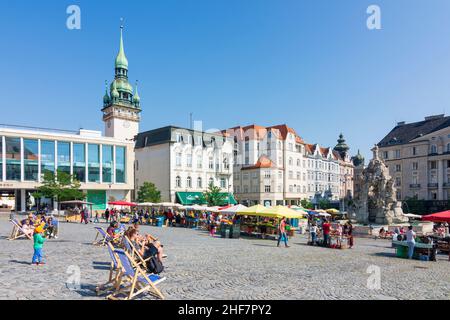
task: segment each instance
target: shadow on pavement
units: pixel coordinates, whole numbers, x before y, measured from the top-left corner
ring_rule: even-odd
[[[30,265],[32,264],[28,261],[11,260],[10,260],[8,261],[11,263],[26,265]]]

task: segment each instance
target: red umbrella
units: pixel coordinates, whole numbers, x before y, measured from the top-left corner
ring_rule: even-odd
[[[424,216],[422,218],[423,221],[443,222],[447,222],[450,223],[450,210],[446,211],[445,211],[437,213]]]
[[[129,207],[138,206],[136,205],[138,204],[125,201],[111,201],[113,202],[108,202],[109,205],[124,206],[131,206]]]

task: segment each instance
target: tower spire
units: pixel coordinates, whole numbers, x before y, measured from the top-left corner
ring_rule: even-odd
[[[117,54],[115,65],[116,69],[124,69],[128,70],[128,61],[126,57],[124,48],[123,39],[123,27],[124,29],[123,22],[123,18],[121,18],[120,34],[120,38],[119,51],[118,56]]]

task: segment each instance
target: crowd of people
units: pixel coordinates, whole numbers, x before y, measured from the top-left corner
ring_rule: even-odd
[[[345,224],[341,224],[338,220],[333,225],[328,218],[323,217],[321,218],[312,216],[308,218],[308,227],[310,235],[309,245],[319,245],[327,247],[331,245],[331,236],[334,236],[336,240],[336,246],[341,247],[343,243],[344,238],[348,239],[348,247],[353,249],[354,243],[353,230],[354,228],[350,220],[346,221]]]

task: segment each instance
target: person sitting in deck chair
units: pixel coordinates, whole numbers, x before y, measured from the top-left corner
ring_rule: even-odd
[[[30,219],[25,219],[22,223],[21,227],[22,227],[24,233],[29,236],[32,237],[33,237],[34,231],[34,226],[31,222]]]
[[[53,238],[57,239],[58,223],[58,222],[55,218],[51,217],[50,216],[47,220],[47,223],[46,223],[44,228],[48,237],[49,238]]]
[[[135,229],[129,231],[129,238],[132,243],[141,256],[145,259],[156,256],[160,263],[162,264],[162,260],[164,255],[163,251],[163,247],[159,241],[153,241],[148,235],[142,239],[139,239],[138,231]]]

